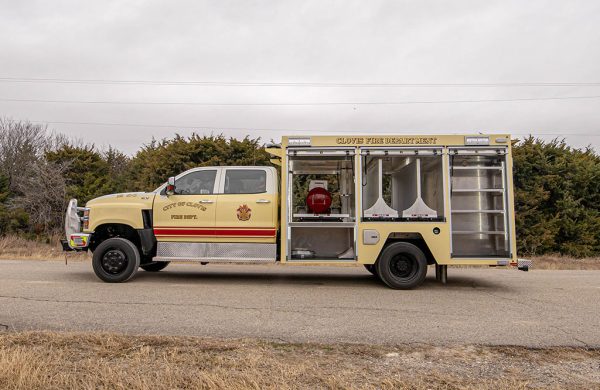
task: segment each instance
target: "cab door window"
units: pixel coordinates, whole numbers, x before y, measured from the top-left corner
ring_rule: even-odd
[[[199,171],[195,171],[177,179],[175,183],[175,194],[180,195],[208,195],[213,194],[217,170],[199,170]]]
[[[224,190],[224,194],[258,194],[267,192],[266,183],[266,170],[253,170],[245,169],[243,170],[227,169],[225,177]]]

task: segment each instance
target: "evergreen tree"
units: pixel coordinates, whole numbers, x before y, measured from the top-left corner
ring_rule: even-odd
[[[569,148],[563,140],[554,140],[547,143],[533,137],[529,137],[513,147],[516,220],[518,251],[523,254],[561,253],[580,257],[598,255],[600,251],[600,159],[591,149],[581,150]]]
[[[77,198],[81,204],[82,204],[93,198],[110,193],[118,186],[111,175],[110,165],[101,153],[95,149],[94,145],[77,146],[70,144],[65,144],[53,150],[47,151],[45,157],[48,162],[64,166],[64,175],[67,185],[67,196],[71,198]]]
[[[247,137],[241,140],[231,138],[227,139],[223,135],[215,136],[201,136],[195,133],[188,137],[177,135],[172,139],[164,139],[160,141],[153,140],[150,144],[144,145],[131,161],[129,172],[130,181],[132,189],[150,191],[164,183],[170,176],[174,176],[189,169],[202,166],[269,165],[270,156],[259,144],[260,140]]]

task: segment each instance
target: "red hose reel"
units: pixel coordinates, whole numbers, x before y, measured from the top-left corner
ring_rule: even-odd
[[[316,187],[309,191],[306,200],[306,204],[308,209],[310,213],[319,214],[329,213],[332,201],[331,193],[324,188],[320,187]]]

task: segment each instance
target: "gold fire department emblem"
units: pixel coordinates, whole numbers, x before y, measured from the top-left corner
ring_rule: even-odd
[[[237,218],[241,221],[246,221],[250,219],[251,217],[251,209],[245,204],[238,206],[237,213]]]

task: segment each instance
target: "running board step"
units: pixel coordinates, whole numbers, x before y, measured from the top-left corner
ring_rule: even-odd
[[[152,261],[189,261],[212,262],[276,262],[276,244],[240,243],[199,243],[177,242],[158,242],[157,247],[157,255]]]

